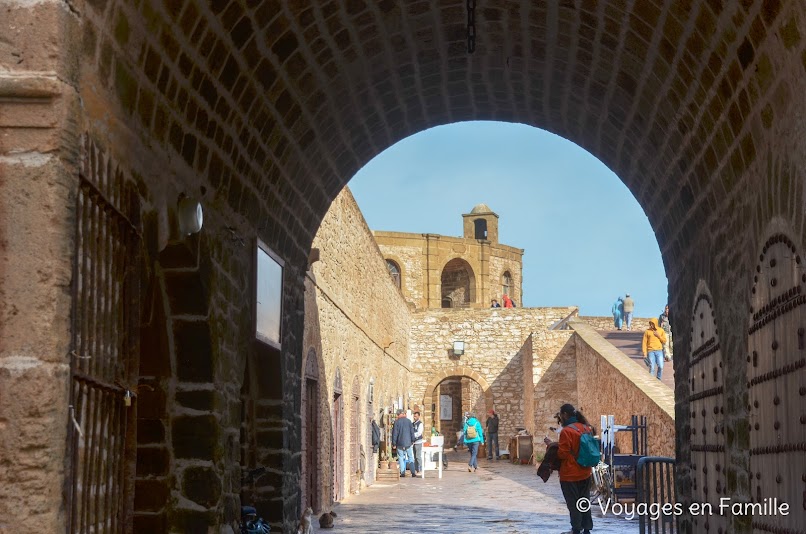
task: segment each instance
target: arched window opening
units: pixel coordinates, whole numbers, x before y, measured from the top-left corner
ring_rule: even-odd
[[[395,284],[399,288],[401,288],[401,273],[399,265],[394,261],[386,258],[386,263],[389,273]]]
[[[446,264],[442,271],[441,280],[441,291],[442,307],[459,308],[468,307],[471,303],[475,302],[475,280],[472,268],[466,261],[460,258],[454,258]],[[446,305],[449,301],[450,305]]]
[[[486,219],[475,219],[474,221],[475,235],[475,239],[480,240],[487,240],[487,223]]]
[[[512,276],[509,271],[505,271],[502,276],[502,295],[507,295],[514,298],[513,292],[512,294],[513,288],[513,281]]]

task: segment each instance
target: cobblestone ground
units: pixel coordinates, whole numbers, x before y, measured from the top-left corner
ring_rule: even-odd
[[[492,532],[504,534],[557,534],[571,530],[556,471],[546,484],[537,477],[535,466],[518,466],[505,461],[492,461],[480,460],[478,472],[472,473],[467,472],[467,454],[461,450],[457,453],[449,452],[449,468],[439,480],[435,471],[427,471],[425,479],[408,477],[400,479],[399,483],[379,481],[369,488],[362,489],[360,495],[351,495],[333,509],[337,515],[333,532],[388,533],[463,533]],[[638,533],[638,522],[615,517],[611,514],[604,518],[595,505],[593,511],[594,531],[601,534],[623,534]]]

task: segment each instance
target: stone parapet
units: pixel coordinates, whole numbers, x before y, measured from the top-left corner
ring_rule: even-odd
[[[594,330],[607,331],[615,331],[614,320],[612,316],[605,316],[601,317],[597,316],[581,316],[576,319],[590,325]],[[649,318],[643,318],[633,317],[631,325],[633,331],[642,331],[647,329],[649,324]]]

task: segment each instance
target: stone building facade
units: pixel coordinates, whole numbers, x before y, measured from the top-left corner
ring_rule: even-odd
[[[496,299],[500,302],[503,294],[508,294],[518,305],[522,304],[522,257],[525,250],[498,243],[498,215],[484,204],[478,204],[468,213],[463,215],[463,237],[459,238],[432,234],[417,234],[397,232],[373,231],[375,239],[385,258],[390,271],[400,287],[407,301],[416,309],[461,308],[478,308],[489,307],[491,299]]]
[[[359,471],[363,472],[363,484],[372,484],[375,472],[371,441],[371,421],[384,425],[380,412],[408,394],[411,369],[409,345],[410,311],[401,293],[390,278],[386,266],[360,211],[349,190],[345,189],[335,200],[322,223],[312,245],[320,254],[306,275],[304,349],[305,360],[302,384],[302,441],[303,503],[320,512],[349,493],[360,489]]]

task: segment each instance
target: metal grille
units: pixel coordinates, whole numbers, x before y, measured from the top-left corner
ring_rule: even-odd
[[[643,457],[638,462],[636,472],[637,502],[660,507],[664,505],[674,505],[676,501],[675,484],[675,460],[671,458],[659,457]],[[653,515],[639,514],[639,534],[650,534],[654,533],[663,534],[676,532],[676,516],[668,509],[668,513],[658,513]]]
[[[139,206],[136,194],[121,172],[90,140],[85,138],[76,214],[76,250],[74,267],[72,376],[70,417],[71,475],[69,480],[70,532],[91,533],[131,532],[136,438],[136,417],[133,397],[139,350],[139,272],[141,240],[137,229]]]

